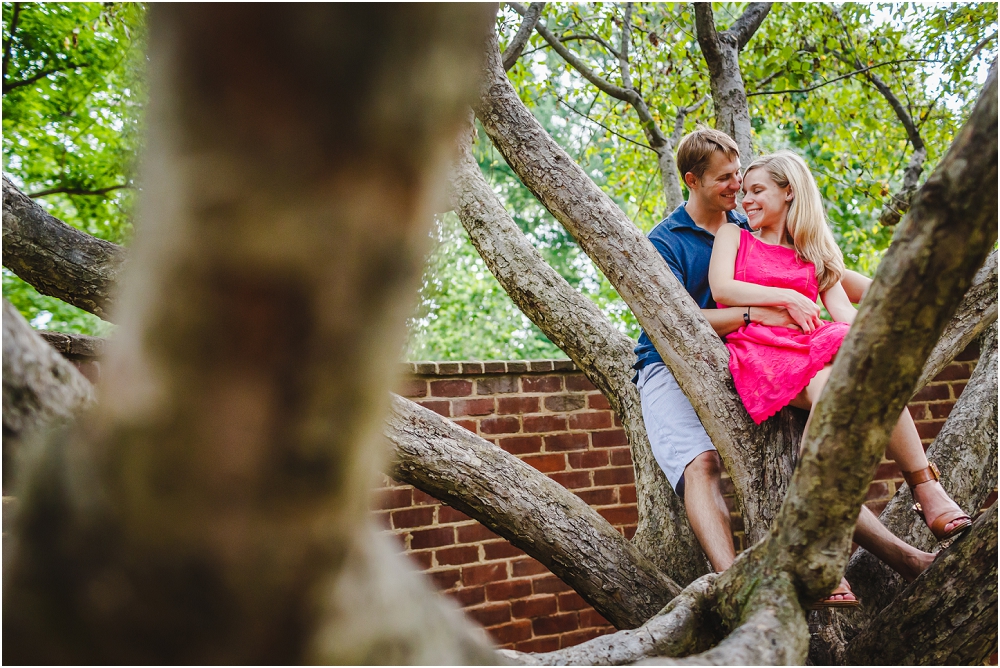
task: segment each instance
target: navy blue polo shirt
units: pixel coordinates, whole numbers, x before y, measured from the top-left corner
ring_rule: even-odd
[[[682,204],[652,230],[648,237],[676,277],[702,309],[717,308],[712,296],[708,277],[709,267],[715,236],[696,225]],[[634,351],[638,358],[633,368],[638,370],[651,363],[664,361],[643,330]],[[745,215],[730,210],[727,214],[728,221],[750,230]]]

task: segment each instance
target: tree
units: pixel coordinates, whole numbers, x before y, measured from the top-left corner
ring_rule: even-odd
[[[840,355],[792,473],[801,424],[791,413],[758,428],[749,421],[727,378],[725,350],[645,237],[540,126],[504,74],[518,47],[502,56],[494,32],[482,44],[484,11],[454,9],[389,10],[379,17],[341,6],[272,13],[263,9],[163,8],[153,26],[153,90],[163,90],[152,116],[146,214],[122,285],[121,315],[98,405],[73,428],[23,448],[15,552],[5,570],[5,637],[10,655],[25,660],[495,661],[461,622],[398,569],[364,524],[363,489],[378,449],[370,434],[380,420],[394,335],[398,339],[421,234],[415,221],[433,209],[431,175],[457,134],[460,155],[451,175],[452,203],[484,261],[526,315],[603,390],[625,423],[636,463],[641,520],[632,545],[569,492],[437,416],[396,397],[383,431],[395,448],[394,475],[467,512],[548,565],[623,631],[550,655],[507,657],[523,663],[629,663],[652,656],[685,657],[696,663],[803,662],[810,642],[802,605],[830,591],[846,568],[883,603],[862,620],[836,620],[842,632],[813,639],[833,661],[862,662],[900,656],[930,662],[979,662],[996,644],[996,506],[908,588],[883,577],[862,553],[847,563],[851,530],[895,417],[916,389],[984,330],[984,359],[933,448],[958,503],[979,507],[996,478],[996,252],[996,68],[965,125],[911,203]],[[405,84],[465,80],[475,52],[485,59],[474,114],[512,169],[611,280],[687,392],[733,476],[753,546],[724,575],[702,575],[706,566],[673,495],[650,456],[628,371],[631,343],[534,252],[494,195],[469,151],[470,119],[461,124],[461,89]],[[28,264],[73,235],[20,200],[4,181],[4,255]],[[59,372],[34,380],[7,369],[29,346],[5,348],[4,420],[27,392],[6,396],[9,375],[47,396]],[[119,255],[65,257],[35,275],[100,275]],[[915,530],[896,500],[881,519],[895,529]],[[107,294],[101,286],[77,277],[78,294]],[[254,99],[262,68],[275,94]],[[386,607],[419,610],[403,620]],[[349,89],[352,106],[332,104]],[[377,218],[386,234],[367,233]]]

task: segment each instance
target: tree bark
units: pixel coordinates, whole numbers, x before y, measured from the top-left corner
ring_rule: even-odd
[[[631,367],[635,360],[632,340],[615,329],[593,302],[576,291],[546,263],[509,216],[484,178],[471,153],[469,142],[463,141],[452,179],[452,199],[457,213],[479,254],[505,291],[525,315],[543,331],[545,335],[572,359],[594,385],[604,393],[615,412],[621,417],[631,448],[635,472],[639,520],[633,543],[661,570],[682,586],[708,571],[707,561],[690,527],[682,502],[673,491],[652,454],[644,426],[638,392],[631,380]]]
[[[3,179],[3,248],[4,265],[42,294],[55,297],[107,320],[114,305],[114,287],[122,270],[125,254],[119,246],[94,237],[69,226],[50,215],[13,185],[4,174]]]
[[[59,421],[68,420],[93,402],[95,395],[91,384],[78,371],[39,336],[12,305],[3,299],[3,402],[3,488],[6,494],[20,464],[22,450],[33,438],[37,440],[41,431]]]
[[[502,57],[503,64],[505,71],[510,70],[519,58],[531,35],[534,31],[542,10],[546,3],[542,2],[533,2],[524,12],[524,18],[520,27],[511,42],[504,51]]]
[[[730,29],[721,32],[717,31],[710,3],[694,3],[697,37],[709,71],[713,102],[715,109],[716,129],[726,133],[737,142],[743,164],[749,164],[753,158],[752,130],[745,87],[739,64],[739,53],[756,31],[770,10],[771,3],[750,3]]]
[[[781,412],[781,416],[757,427],[749,417],[734,388],[728,368],[728,351],[649,241],[540,126],[520,100],[502,70],[494,34],[489,44],[481,97],[476,106],[477,115],[495,145],[519,177],[597,264],[632,310],[691,401],[731,475],[751,543],[765,535],[782,498],[792,467],[802,417],[791,408]]]
[[[947,550],[899,596],[880,612],[858,637],[848,644],[844,660],[847,665],[983,665],[997,646],[997,506],[995,502],[954,545]],[[970,581],[979,585],[969,587]]]
[[[347,623],[337,609],[373,619],[389,586],[367,583],[345,599],[357,571],[346,568],[369,519],[367,486],[382,464],[378,435],[396,366],[388,350],[400,350],[419,274],[427,231],[474,81],[478,57],[496,7],[458,4],[418,6],[291,5],[279,12],[262,5],[158,5],[150,11],[151,100],[141,220],[120,305],[121,323],[105,362],[100,402],[70,436],[49,441],[17,489],[21,507],[4,557],[4,658],[16,663],[299,663],[349,656],[349,649],[321,637]],[[390,654],[397,660],[496,662],[483,637],[425,615],[426,605],[409,596],[397,602],[414,623],[401,637],[390,627],[365,639],[369,647],[411,646]]]
[[[416,404],[394,396],[391,415],[385,426],[385,434],[396,448],[391,476],[426,491],[479,521],[548,567],[618,628],[634,628],[651,618],[681,590],[580,498],[510,454]],[[437,463],[432,469],[425,465],[429,460]]]

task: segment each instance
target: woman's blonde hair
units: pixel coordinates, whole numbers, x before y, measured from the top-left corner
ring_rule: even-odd
[[[786,232],[801,260],[813,263],[820,292],[830,289],[841,279],[845,270],[842,252],[836,243],[827,222],[820,193],[808,166],[799,156],[790,151],[781,150],[772,154],[759,157],[750,164],[743,176],[758,168],[766,170],[772,180],[781,188],[791,186],[792,197],[786,219]]]

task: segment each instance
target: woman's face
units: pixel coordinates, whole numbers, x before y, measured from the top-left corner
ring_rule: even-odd
[[[755,230],[783,224],[792,198],[790,187],[780,187],[772,179],[766,169],[759,168],[752,170],[745,175],[743,185],[745,195],[743,200],[742,205],[748,217],[750,226]]]

